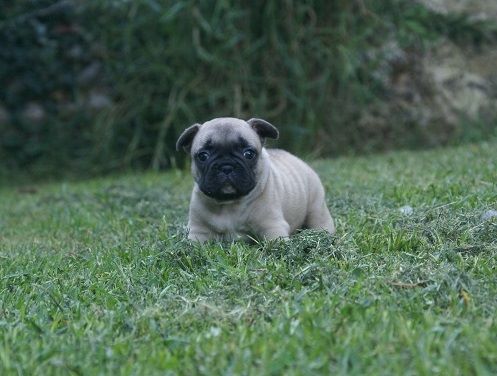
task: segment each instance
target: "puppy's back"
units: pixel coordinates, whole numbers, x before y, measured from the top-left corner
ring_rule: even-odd
[[[324,202],[324,189],[320,179],[316,172],[306,163],[302,160],[289,152],[279,149],[267,149],[271,162],[271,168],[274,182],[278,187],[277,191],[282,192],[282,205],[285,218],[292,228],[292,232],[301,227],[305,222],[311,208]]]
[[[305,162],[296,156],[282,149],[266,149],[270,157],[272,163],[278,172],[283,172],[287,175],[292,177],[296,182],[300,182],[308,186],[312,186],[316,185],[322,186],[320,178],[314,170]],[[313,193],[311,188],[311,193]]]

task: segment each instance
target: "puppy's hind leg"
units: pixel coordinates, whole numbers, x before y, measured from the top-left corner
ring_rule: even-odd
[[[319,200],[321,201],[315,203],[311,206],[307,215],[305,223],[305,227],[311,229],[319,229],[327,231],[331,234],[335,234],[335,227],[334,222],[324,200]]]

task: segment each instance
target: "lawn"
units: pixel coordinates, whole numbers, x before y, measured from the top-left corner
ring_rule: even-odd
[[[397,152],[379,156],[313,161],[326,187],[329,206],[337,224],[337,234],[333,239],[319,232],[303,231],[287,242],[193,245],[184,239],[191,179],[187,172],[133,174],[83,181],[0,188],[0,374],[132,374],[143,375],[166,374],[398,374],[496,374],[497,366],[497,217],[484,219],[489,210],[497,210],[497,142],[420,152]]]

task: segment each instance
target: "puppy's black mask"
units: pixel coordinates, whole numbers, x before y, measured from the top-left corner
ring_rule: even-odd
[[[256,178],[255,169],[259,155],[256,148],[251,146],[244,138],[241,137],[236,141],[224,145],[216,144],[209,140],[195,153],[194,157],[197,168],[199,172],[197,179],[197,183],[201,191],[208,196],[220,201],[226,201],[238,199],[248,194],[256,186]]]

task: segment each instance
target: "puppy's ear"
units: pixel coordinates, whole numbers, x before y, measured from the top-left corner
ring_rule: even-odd
[[[276,127],[271,124],[268,122],[262,119],[254,118],[250,118],[247,122],[255,131],[262,139],[268,138],[277,139],[279,136],[279,132]]]
[[[200,124],[194,124],[183,131],[183,132],[179,137],[176,143],[176,150],[179,151],[183,149],[188,152],[191,150],[192,143],[195,136],[199,130],[200,126]]]

